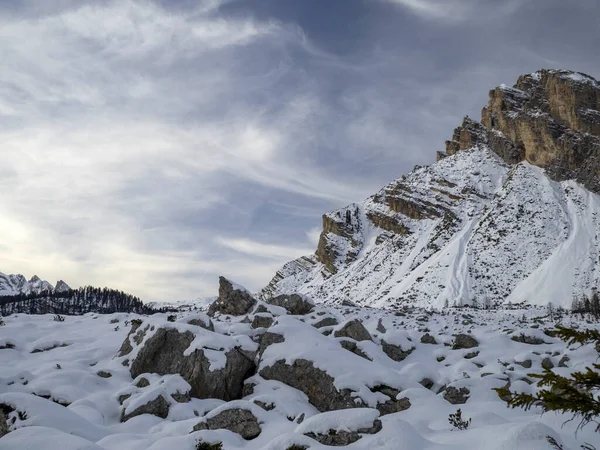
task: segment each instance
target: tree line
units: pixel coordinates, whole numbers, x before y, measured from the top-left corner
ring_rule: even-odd
[[[169,311],[169,308],[155,309],[147,306],[137,297],[118,290],[88,286],[61,292],[49,291],[42,291],[38,293],[26,294],[21,294],[13,296],[0,296],[0,315],[5,316],[16,313],[37,314],[54,314],[79,315],[91,312],[106,314],[118,312],[124,312],[142,314],[150,314]]]

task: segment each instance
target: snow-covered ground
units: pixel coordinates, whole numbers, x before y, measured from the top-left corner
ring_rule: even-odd
[[[253,393],[228,405],[221,400],[192,398],[189,402],[171,402],[166,420],[146,413],[121,423],[121,415],[161,393],[170,399],[188,385],[179,375],[147,375],[150,386],[142,386],[116,354],[127,335],[130,321],[138,316],[127,314],[68,316],[64,322],[53,321],[50,315],[30,316],[21,314],[5,317],[5,326],[0,327],[0,402],[16,409],[7,416],[12,431],[0,439],[0,450],[175,450],[194,450],[198,441],[222,442],[225,449],[286,449],[294,444],[312,449],[330,448],[304,435],[326,433],[330,429],[368,428],[378,416],[383,428],[374,434],[366,434],[348,447],[355,449],[426,450],[543,450],[552,448],[545,439],[549,434],[568,449],[576,449],[585,441],[600,448],[600,436],[591,424],[574,436],[577,420],[563,424],[570,416],[508,408],[492,389],[511,383],[512,390],[532,392],[535,388],[526,374],[541,371],[542,360],[551,361],[561,375],[584,368],[599,357],[591,345],[571,348],[542,332],[557,322],[546,316],[546,309],[484,311],[453,308],[437,314],[421,310],[397,314],[370,308],[319,306],[307,316],[278,315],[268,331],[285,335],[286,342],[271,345],[264,354],[262,365],[280,359],[308,358],[334,378],[337,387],[353,387],[364,400],[381,393],[364,388],[377,381],[400,388],[399,397],[410,399],[410,409],[379,417],[379,411],[368,407],[319,413],[303,393],[277,381],[259,380]],[[193,313],[178,313],[176,322],[167,322],[167,314],[140,318],[157,328],[164,326],[197,331],[193,345],[227,346],[236,339],[245,344],[265,330],[252,328],[241,316],[215,322],[216,334],[185,323]],[[260,436],[247,441],[229,430],[191,431],[203,419],[234,406],[246,405],[260,421]],[[371,361],[341,348],[334,332],[353,317],[360,319],[373,338],[355,343]],[[413,351],[401,362],[394,361],[381,351],[382,340]],[[463,404],[450,404],[444,397],[443,387],[468,388],[468,400]],[[466,431],[453,430],[447,417],[458,409],[473,422]],[[479,341],[477,348],[452,349],[456,333],[468,333]],[[545,341],[535,346],[510,340],[521,333]],[[568,325],[599,327],[568,315],[561,320]],[[331,316],[340,323],[316,329],[311,324]],[[274,402],[274,409],[265,410],[251,402]],[[426,332],[435,338],[436,344],[420,342]],[[433,385],[426,388],[419,383],[428,377]],[[132,394],[120,406],[119,395]],[[516,363],[531,360],[531,369]],[[305,420],[298,424],[301,412]]]

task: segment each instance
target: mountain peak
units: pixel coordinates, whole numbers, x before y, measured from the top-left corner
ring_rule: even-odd
[[[600,273],[595,263],[600,257],[600,184],[600,85],[594,78],[579,72],[543,69],[531,74],[522,75],[512,87],[503,85],[491,90],[480,121],[466,116],[446,144],[446,152],[437,152],[437,162],[429,166],[420,167],[392,182],[366,200],[324,215],[323,228],[316,253],[287,263],[260,294],[264,297],[295,292],[307,294],[320,301],[352,301],[359,304],[388,307],[410,303],[422,306],[441,306],[445,304],[523,302],[570,306],[573,296],[590,293],[600,282]]]

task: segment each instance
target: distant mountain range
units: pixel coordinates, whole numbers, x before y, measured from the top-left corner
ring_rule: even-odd
[[[391,183],[367,199],[323,216],[323,228],[316,253],[286,263],[260,293],[263,298],[294,292],[308,294],[317,301],[330,302],[352,301],[358,304],[382,307],[409,305],[438,307],[457,304],[546,303],[570,307],[573,299],[591,293],[600,283],[600,104],[600,84],[589,75],[565,70],[542,70],[521,76],[513,87],[503,85],[489,91],[489,104],[483,108],[481,122],[466,117],[446,145],[446,152],[437,152],[437,163],[417,168]]]
[[[170,308],[162,308],[145,305],[139,298],[121,291],[107,288],[99,288],[88,286],[72,289],[63,281],[59,280],[54,286],[34,275],[29,281],[21,274],[6,275],[0,272],[0,314],[4,316],[16,313],[41,314],[84,314],[90,312],[104,313],[125,312],[148,314]]]

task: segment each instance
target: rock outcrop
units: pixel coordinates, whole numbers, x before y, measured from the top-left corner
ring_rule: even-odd
[[[246,289],[240,286],[235,285],[225,278],[223,277],[219,277],[219,297],[210,305],[208,313],[211,317],[218,313],[239,316],[247,313],[255,306],[256,301]]]

